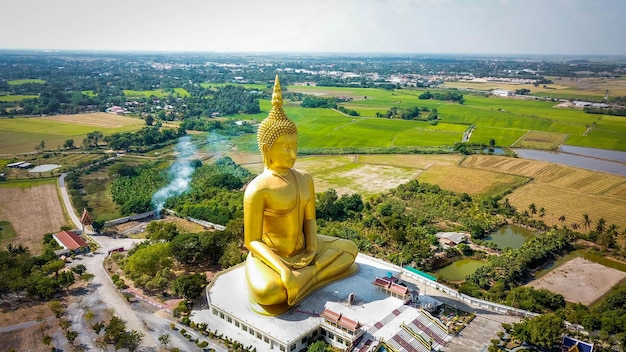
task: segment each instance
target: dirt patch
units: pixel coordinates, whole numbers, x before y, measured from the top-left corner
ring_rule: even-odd
[[[0,327],[5,327],[30,321],[35,321],[38,319],[53,316],[53,313],[45,302],[32,302],[24,303],[23,299],[19,299],[11,297],[6,297],[13,302],[20,302],[23,307],[15,308],[5,302],[1,302],[2,309],[0,309]]]
[[[9,201],[0,202],[0,219],[5,220],[10,222],[16,232],[16,236],[10,240],[2,243],[4,247],[7,243],[21,244],[29,248],[32,254],[36,255],[41,253],[43,249],[43,235],[47,233],[55,233],[59,231],[61,227],[67,224],[57,189],[56,184],[47,184],[26,188],[0,188],[0,199]]]
[[[543,276],[527,285],[537,289],[544,288],[552,292],[558,293],[564,296],[566,301],[588,305],[595,301],[604,295],[615,285],[626,277],[626,273],[595,263],[583,258],[574,258]]]

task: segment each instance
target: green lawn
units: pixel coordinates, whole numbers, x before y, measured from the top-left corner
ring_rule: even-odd
[[[126,132],[138,130],[143,126],[139,125],[132,125],[113,128],[99,127],[66,123],[57,121],[34,118],[12,118],[10,119],[0,119],[0,153],[14,153],[35,151],[35,146],[44,141],[47,150],[55,150],[62,146],[66,140],[73,139],[76,146],[81,145],[83,140],[88,134],[97,130],[107,135],[120,132]]]
[[[150,98],[152,95],[158,98],[162,98],[166,97],[171,94],[171,95],[185,97],[190,96],[190,93],[183,88],[173,88],[173,92],[168,91],[168,89],[141,90],[123,90],[124,96],[131,98]]]
[[[20,101],[26,99],[35,99],[39,97],[40,96],[34,95],[3,95],[5,96],[0,96],[0,101],[5,102],[15,102]]]
[[[6,82],[10,85],[19,85],[32,83],[37,84],[41,84],[45,83],[45,80],[39,79],[19,79],[15,80],[10,80]]]

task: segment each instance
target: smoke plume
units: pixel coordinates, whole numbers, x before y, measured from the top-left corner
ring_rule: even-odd
[[[155,208],[155,216],[159,216],[162,209],[167,199],[177,196],[185,192],[188,188],[191,181],[192,175],[195,170],[191,164],[191,157],[195,155],[196,151],[195,146],[191,143],[189,135],[180,138],[176,146],[177,155],[176,160],[171,166],[168,172],[170,183],[156,192],[152,197],[152,203]]]

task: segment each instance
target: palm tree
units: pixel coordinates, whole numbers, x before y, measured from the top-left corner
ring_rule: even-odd
[[[577,223],[575,222],[571,224],[572,229],[575,231],[577,231],[580,227],[581,226]]]
[[[592,220],[590,220],[589,215],[586,213],[584,213],[583,216],[583,224],[584,228],[589,229],[592,223]]]
[[[607,233],[608,234],[612,236],[610,237],[616,237],[619,233],[618,229],[619,227],[615,224],[610,224],[606,231]]]
[[[537,213],[537,209],[536,204],[532,203],[530,204],[529,204],[528,208],[533,215]]]
[[[566,220],[566,219],[565,215],[561,215],[558,219],[562,224],[563,225]]]
[[[604,233],[606,229],[606,221],[605,219],[601,217],[597,222],[595,230],[600,234]]]
[[[542,206],[539,210],[539,217],[543,218],[545,216],[546,212],[545,208],[543,207]]]

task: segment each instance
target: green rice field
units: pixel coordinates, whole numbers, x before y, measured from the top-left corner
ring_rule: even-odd
[[[18,79],[16,80],[9,80],[6,82],[10,85],[19,85],[32,83],[37,84],[41,84],[45,83],[45,80],[39,79]]]
[[[20,101],[26,99],[34,99],[39,97],[36,95],[3,95],[5,96],[0,96],[0,101],[3,102],[15,102]]]

